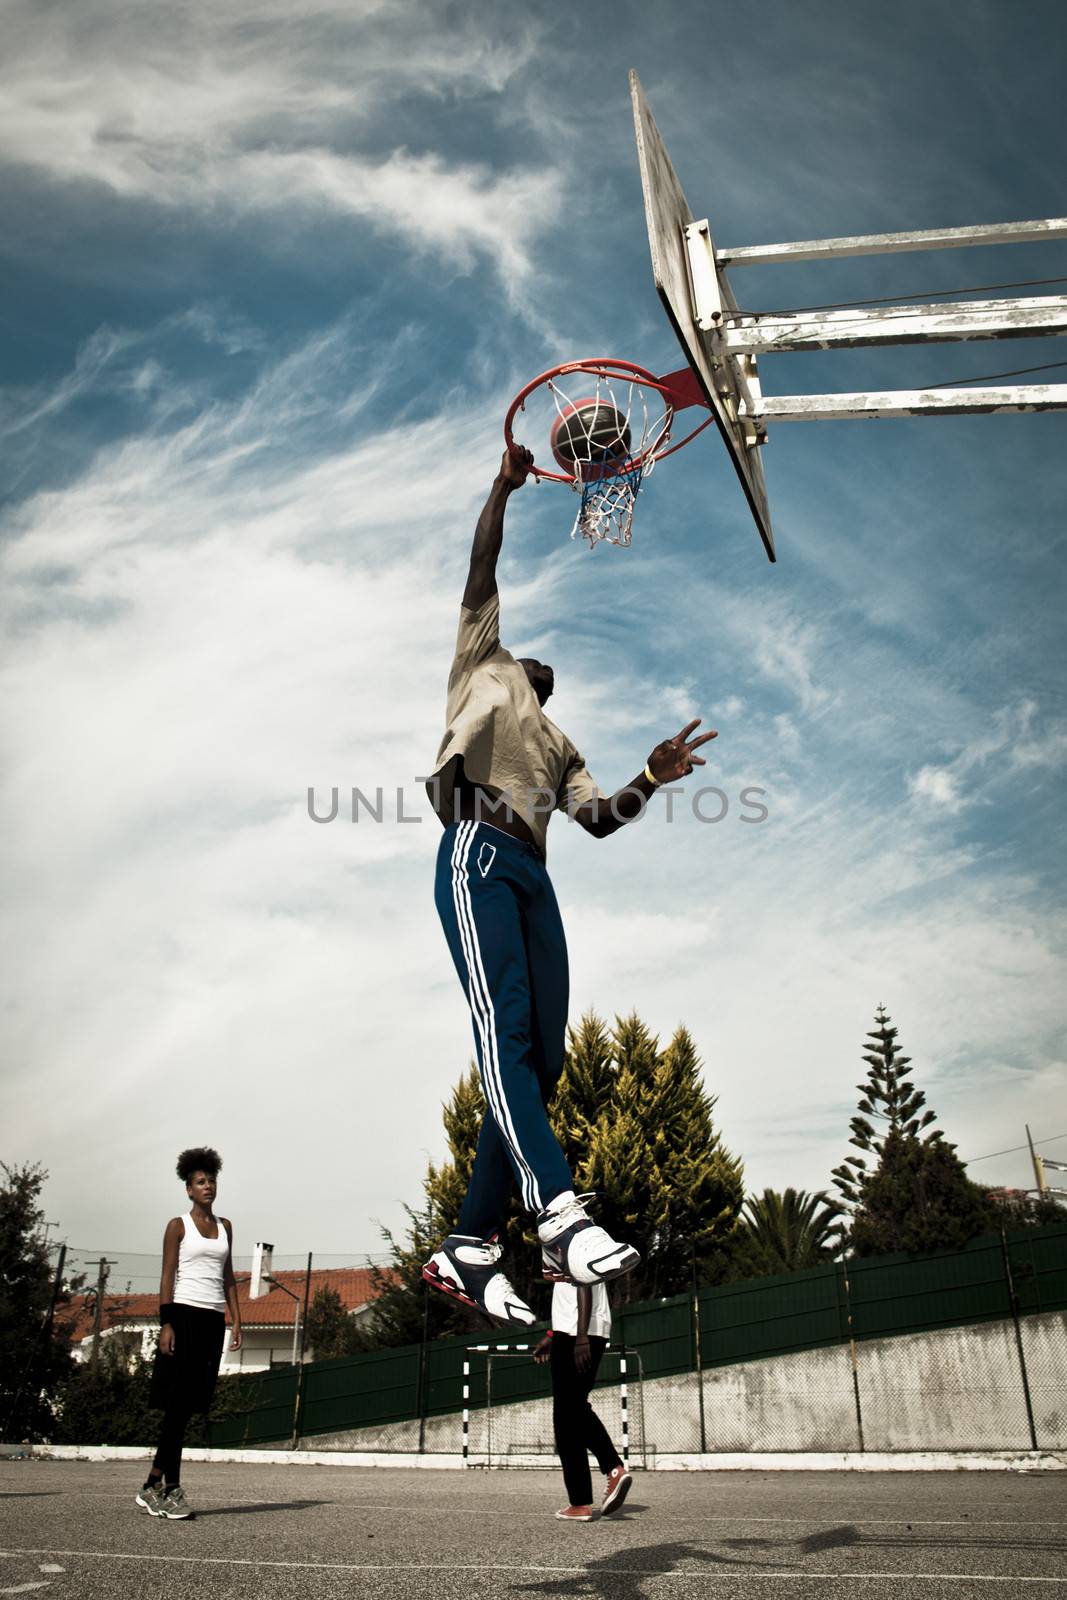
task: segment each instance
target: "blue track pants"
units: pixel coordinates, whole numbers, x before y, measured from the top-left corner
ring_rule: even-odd
[[[524,1208],[537,1213],[574,1183],[548,1119],[546,1105],[563,1069],[569,990],[566,943],[556,897],[542,859],[531,846],[487,824],[464,821],[446,826],[437,859],[435,900],[453,959],[471,1009],[482,1085],[488,1109],[480,1135],[473,1172],[455,1231],[479,1238],[490,1238],[502,1224],[513,1185],[517,1182]]]

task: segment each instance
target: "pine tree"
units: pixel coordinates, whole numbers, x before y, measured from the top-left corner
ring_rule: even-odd
[[[874,1166],[881,1160],[886,1140],[891,1133],[900,1133],[926,1144],[942,1139],[941,1131],[930,1127],[936,1120],[934,1111],[927,1109],[924,1092],[915,1089],[908,1071],[912,1059],[899,1052],[896,1042],[898,1030],[892,1026],[883,1005],[879,1004],[876,1013],[876,1029],[866,1035],[871,1042],[862,1058],[868,1065],[867,1081],[857,1086],[861,1096],[857,1115],[851,1119],[851,1144],[875,1159]],[[847,1156],[843,1164],[832,1171],[834,1182],[848,1207],[853,1208],[858,1204],[862,1188],[871,1171],[864,1156]],[[884,1132],[877,1129],[870,1118],[875,1118],[884,1125]]]
[[[926,1106],[925,1095],[913,1085],[910,1059],[899,1051],[896,1031],[882,1005],[878,1005],[875,1030],[866,1035],[871,1044],[863,1057],[868,1067],[867,1082],[858,1086],[861,1094],[857,1115],[851,1120],[852,1144],[865,1155],[848,1157],[833,1173],[835,1183],[851,1213],[846,1242],[857,1254],[956,1248],[982,1231],[1000,1225],[986,1193],[969,1179],[954,1147],[935,1126],[935,1113]],[[865,1157],[875,1158],[870,1168]]]
[[[854,1253],[864,1255],[960,1248],[971,1238],[999,1225],[985,1191],[968,1179],[964,1167],[950,1144],[939,1138],[922,1142],[914,1133],[893,1129],[885,1137],[878,1168],[865,1180],[852,1221],[850,1240]]]
[[[54,1421],[54,1397],[71,1370],[67,1332],[54,1325],[51,1313],[54,1275],[41,1231],[44,1215],[39,1198],[48,1174],[40,1165],[8,1166],[0,1163],[0,1396],[0,1437],[18,1440],[48,1437]],[[69,1302],[71,1288],[81,1287],[78,1279],[64,1287],[58,1303]]]

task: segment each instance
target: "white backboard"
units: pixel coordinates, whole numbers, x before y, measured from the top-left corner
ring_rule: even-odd
[[[710,262],[711,293],[718,293],[723,309],[738,310],[724,273],[714,269],[714,243],[709,230],[703,230],[703,239],[687,243],[686,230],[694,219],[636,73],[631,70],[630,81],[638,153],[654,279],[661,301],[718,427],[745,494],[769,559],[775,561],[774,543],[759,446],[744,419],[744,376],[739,363],[716,348],[716,336],[698,326],[694,312],[694,292],[690,260]]]

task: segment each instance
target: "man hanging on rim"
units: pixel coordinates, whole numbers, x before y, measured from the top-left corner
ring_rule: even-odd
[[[498,1235],[514,1183],[526,1209],[535,1214],[546,1277],[588,1284],[607,1281],[631,1271],[641,1258],[632,1246],[614,1240],[588,1216],[549,1122],[546,1106],[563,1069],[568,1005],[567,951],[559,909],[545,865],[547,822],[552,809],[566,810],[594,838],[603,839],[641,815],[655,788],[688,775],[703,759],[694,752],[716,733],[692,737],[699,719],[655,747],[641,773],[609,799],[599,791],[575,746],[542,712],[555,684],[552,667],[530,658],[516,660],[500,643],[496,573],[508,497],[524,484],[534,461],[529,450],[507,451],[476,527],[447,696],[447,727],[426,789],[445,830],[437,857],[435,900],[457,971],[471,1009],[482,1084],[487,1105],[471,1179],[456,1227],[422,1268],[429,1284],[501,1321],[529,1324],[536,1320],[499,1267]]]

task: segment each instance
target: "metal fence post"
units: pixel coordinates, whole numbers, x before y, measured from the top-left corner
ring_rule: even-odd
[[[850,1282],[848,1274],[847,1256],[842,1256],[841,1264],[841,1277],[844,1287],[846,1315],[851,1366],[859,1452],[864,1453],[865,1449],[861,1397],[858,1372],[858,1362],[852,1315]]]
[[[469,1412],[470,1392],[470,1376],[471,1364],[468,1356],[463,1362],[463,1374],[462,1397],[463,1401],[462,1416],[462,1456],[464,1467],[469,1466],[469,1438],[470,1416]]]
[[[1013,1323],[1021,1375],[1031,1447],[1035,1452],[1039,1449],[1034,1418],[1031,1395],[1017,1300],[1011,1268],[1005,1231],[1001,1227],[1000,1236],[1003,1268]]]
[[[301,1318],[298,1301],[297,1317],[300,1318],[298,1348],[296,1354],[297,1361],[293,1419],[290,1448],[295,1451],[298,1447],[302,1426],[304,1402],[305,1376],[306,1334],[309,1308],[313,1252],[308,1252],[303,1301],[303,1310]]]
[[[419,1427],[418,1438],[418,1453],[425,1453],[427,1400],[426,1391],[427,1387],[428,1331],[429,1303],[428,1286],[425,1282],[423,1286],[424,1302],[422,1328],[417,1379],[417,1410]]]
[[[699,1291],[695,1287],[691,1300],[693,1324],[694,1346],[698,1394],[700,1453],[707,1454],[706,1420],[701,1339]]]

